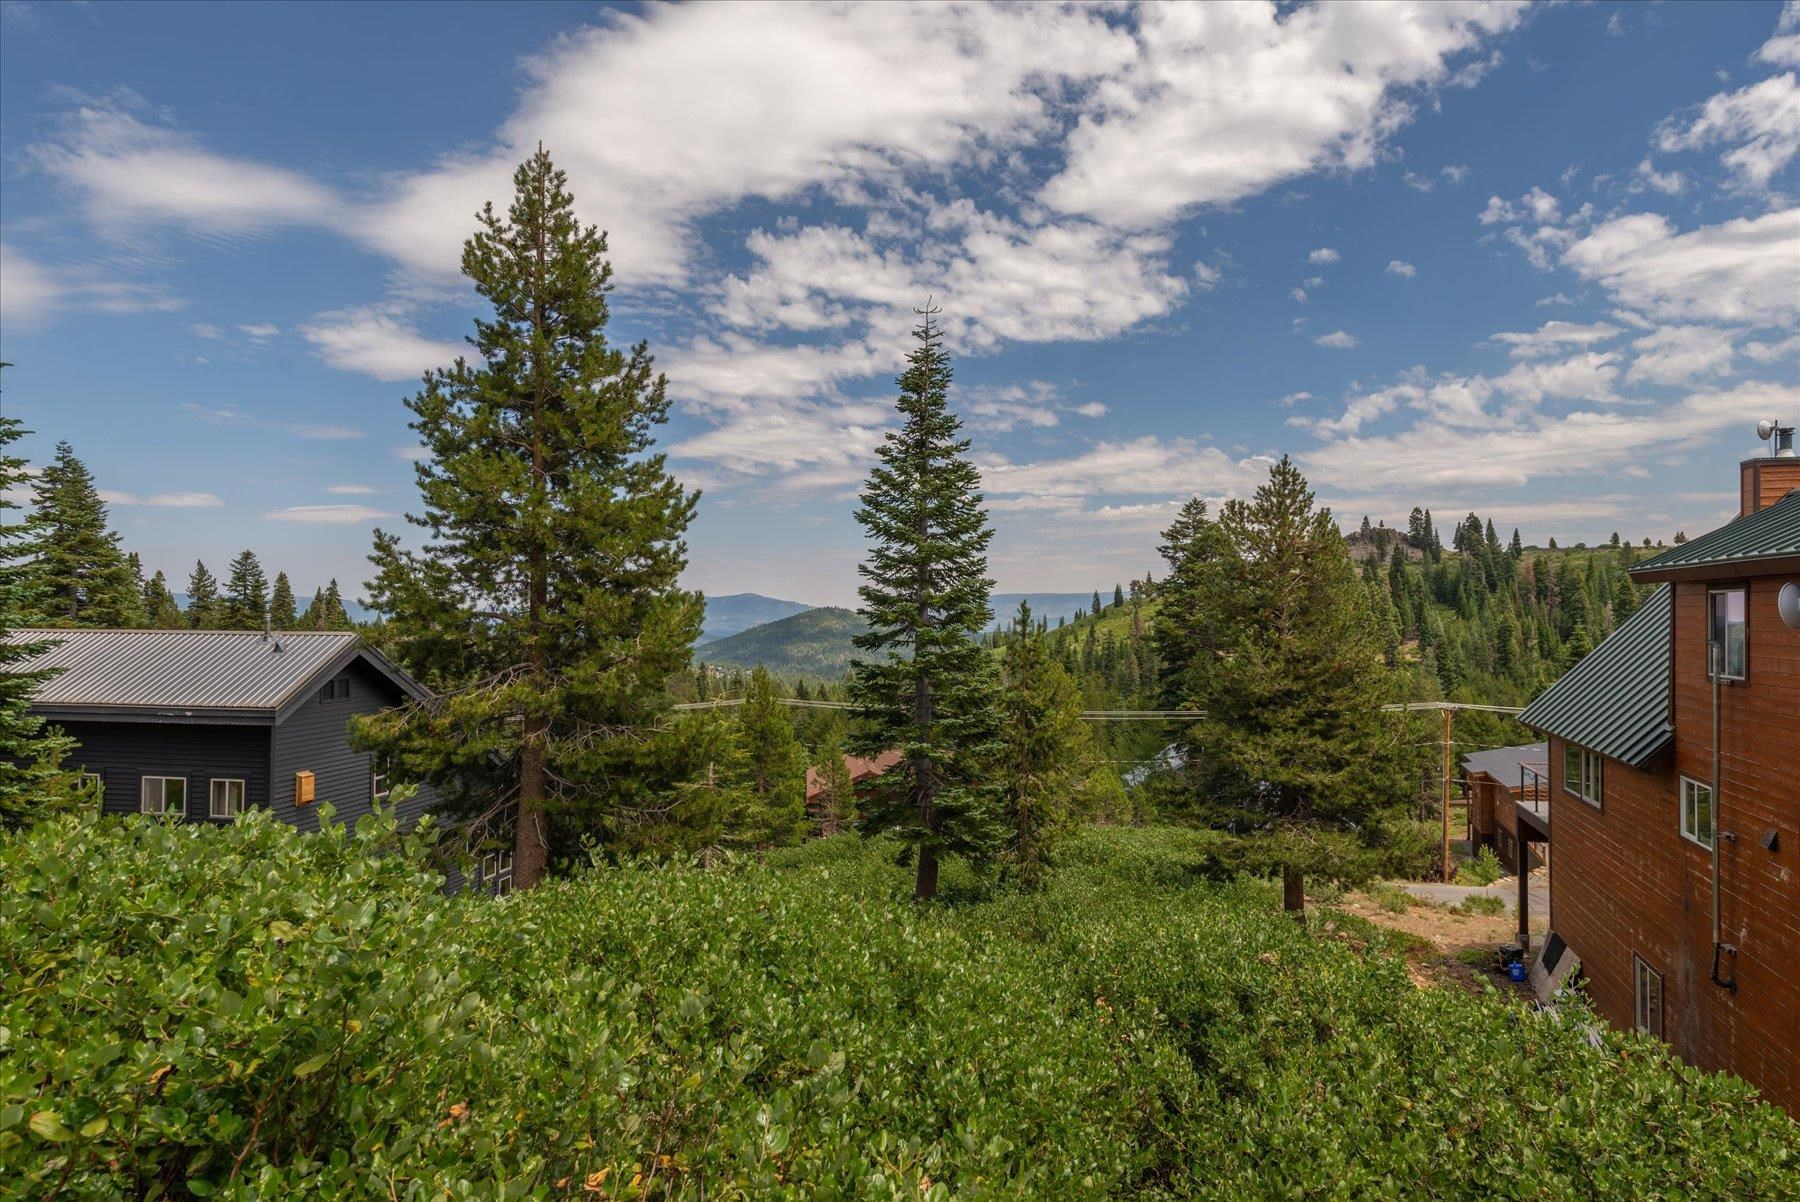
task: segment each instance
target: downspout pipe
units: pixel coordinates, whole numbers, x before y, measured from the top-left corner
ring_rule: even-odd
[[[1720,817],[1722,745],[1721,732],[1722,676],[1724,648],[1716,639],[1709,639],[1708,647],[1712,689],[1711,774],[1711,810],[1712,964],[1711,979],[1715,984],[1728,989],[1735,994],[1738,988],[1734,972],[1728,980],[1721,980],[1720,965],[1723,953],[1735,956],[1736,948],[1723,943],[1721,905],[1721,843],[1723,839]]]

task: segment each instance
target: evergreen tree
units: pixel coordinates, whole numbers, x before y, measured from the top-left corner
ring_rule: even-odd
[[[479,358],[432,371],[408,406],[429,456],[415,466],[429,538],[419,551],[404,550],[395,536],[377,531],[369,596],[387,617],[383,638],[402,663],[438,691],[439,701],[358,726],[365,742],[393,747],[432,777],[497,784],[511,801],[516,885],[529,888],[542,878],[557,845],[573,852],[584,835],[641,847],[688,819],[677,794],[694,769],[682,738],[696,725],[664,722],[667,680],[686,669],[701,620],[701,599],[678,585],[686,560],[685,534],[698,500],[669,475],[653,435],[667,415],[666,385],[644,343],[623,351],[605,340],[611,272],[604,234],[578,223],[564,177],[541,147],[514,175],[515,197],[504,216],[486,206],[463,253],[462,270],[491,308],[470,338]]]
[[[1007,834],[1006,859],[1024,889],[1039,889],[1054,858],[1055,845],[1070,823],[1072,797],[1091,759],[1089,736],[1080,718],[1081,698],[1074,684],[1053,659],[1031,616],[1029,604],[1022,601],[1004,650],[998,775],[1006,816]]]
[[[869,828],[897,830],[916,859],[915,895],[922,900],[935,896],[940,854],[987,855],[998,838],[997,817],[984,773],[993,753],[997,719],[992,661],[976,640],[991,618],[985,551],[992,537],[968,440],[959,438],[961,423],[948,409],[946,394],[952,372],[933,309],[925,309],[914,335],[918,343],[898,381],[901,427],[885,435],[856,514],[873,544],[863,565],[859,612],[869,629],[855,638],[857,648],[883,658],[853,662],[851,696],[862,721],[855,746],[866,755],[898,747],[902,761],[875,781],[866,811]]]
[[[1524,549],[1519,529],[1515,526],[1510,542],[1508,550],[1514,561],[1522,558]]]
[[[805,829],[806,758],[795,736],[793,722],[780,701],[772,677],[760,664],[751,674],[743,706],[738,708],[737,754],[733,765],[743,796],[743,810],[727,817],[736,839],[758,846],[786,845],[798,841]]]
[[[1098,590],[1093,593],[1091,604],[1091,615],[1097,617],[1102,611],[1102,607]]]
[[[26,526],[10,519],[17,506],[10,498],[26,479],[27,460],[13,452],[12,446],[24,433],[17,419],[0,415],[0,829],[15,828],[64,806],[72,799],[72,779],[60,767],[62,758],[72,750],[74,742],[46,724],[30,707],[33,692],[52,673],[27,667],[27,661],[55,646],[53,638],[11,642],[2,637],[8,632],[42,623],[40,579],[24,559],[29,546]],[[64,599],[52,598],[60,608]]]
[[[257,630],[262,628],[268,597],[268,587],[265,573],[253,551],[246,549],[233,558],[229,571],[220,616],[221,628],[237,630]]]
[[[1113,598],[1112,608],[1119,608],[1123,606],[1125,601],[1125,597],[1122,585],[1116,583]]]
[[[841,717],[833,712],[821,726],[817,749],[813,757],[818,785],[817,817],[820,835],[829,837],[849,828],[856,818],[854,785],[845,759],[845,727]]]
[[[43,468],[35,483],[35,509],[27,525],[34,560],[35,590],[43,599],[48,621],[59,626],[129,627],[140,624],[142,614],[141,595],[133,581],[117,535],[108,529],[106,510],[93,483],[92,475],[66,442],[57,443],[54,460]]]
[[[223,615],[217,581],[202,561],[197,560],[188,582],[186,615],[188,623],[194,629],[218,629]]]
[[[1344,542],[1328,510],[1318,509],[1301,473],[1284,457],[1250,501],[1228,501],[1216,522],[1223,552],[1204,575],[1203,598],[1221,627],[1218,650],[1198,664],[1207,716],[1196,724],[1196,745],[1204,750],[1209,790],[1204,806],[1211,823],[1234,834],[1246,867],[1279,868],[1284,880],[1284,907],[1296,911],[1304,907],[1304,876],[1317,873],[1341,880],[1366,879],[1409,850],[1397,819],[1406,802],[1406,780],[1397,726],[1380,711],[1395,691],[1382,662],[1382,637]]]
[[[269,607],[272,625],[275,630],[291,629],[296,623],[296,599],[290,582],[285,572],[277,572],[269,599]]]
[[[143,606],[147,624],[155,629],[179,629],[187,626],[187,619],[168,587],[165,575],[159,569],[143,586]]]

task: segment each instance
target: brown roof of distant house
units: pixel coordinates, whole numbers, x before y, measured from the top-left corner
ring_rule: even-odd
[[[902,753],[896,749],[889,749],[872,758],[844,755],[844,762],[853,786],[889,770],[902,759]],[[808,767],[806,781],[806,799],[809,804],[823,792],[823,783],[817,767]]]

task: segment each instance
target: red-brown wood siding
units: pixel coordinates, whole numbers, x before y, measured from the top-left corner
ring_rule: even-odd
[[[1741,466],[1740,487],[1740,515],[1758,512],[1779,500],[1792,490],[1800,487],[1800,458],[1763,458],[1743,462]]]
[[[1664,1036],[1680,1055],[1703,1068],[1733,1071],[1759,1087],[1770,1099],[1800,1115],[1800,633],[1783,626],[1775,609],[1780,577],[1749,581],[1749,679],[1722,688],[1719,829],[1737,837],[1720,842],[1722,939],[1740,950],[1722,963],[1722,976],[1735,970],[1737,993],[1712,984],[1711,854],[1681,836],[1678,785],[1683,774],[1705,784],[1711,777],[1711,687],[1706,675],[1706,583],[1677,583],[1674,612],[1674,748],[1642,772],[1606,761],[1601,811],[1563,792],[1562,740],[1550,740],[1554,808],[1551,883],[1552,924],[1580,956],[1595,1006],[1613,1024],[1629,1028],[1635,1019],[1631,955],[1639,954],[1664,977]],[[1778,850],[1765,850],[1760,840],[1770,828],[1779,832]]]

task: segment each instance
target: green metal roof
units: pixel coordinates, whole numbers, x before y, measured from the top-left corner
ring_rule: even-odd
[[[1800,490],[1795,490],[1779,501],[1754,514],[1739,517],[1708,534],[1662,552],[1630,568],[1632,577],[1647,580],[1664,580],[1687,574],[1686,569],[1702,569],[1695,576],[1706,574],[1702,570],[1719,567],[1753,566],[1756,561],[1800,557]]]
[[[1655,755],[1672,737],[1671,695],[1672,667],[1672,586],[1664,585],[1649,596],[1640,609],[1552,686],[1539,695],[1518,717],[1526,726],[1637,767]]]

